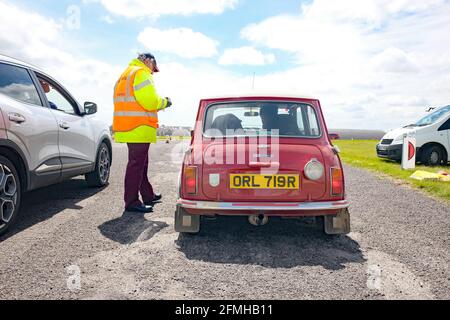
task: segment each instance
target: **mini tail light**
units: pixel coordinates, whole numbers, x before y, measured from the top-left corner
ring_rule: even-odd
[[[198,187],[197,185],[198,181],[197,172],[197,167],[193,166],[186,166],[184,170],[184,177],[185,189],[188,194],[197,194]]]
[[[342,169],[338,168],[332,168],[331,171],[331,192],[332,196],[339,196],[343,194],[343,188],[344,183],[343,178],[343,174]]]

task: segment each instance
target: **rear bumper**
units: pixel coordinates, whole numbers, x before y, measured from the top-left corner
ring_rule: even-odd
[[[285,202],[273,203],[251,202],[220,202],[198,201],[179,199],[177,202],[177,206],[199,214],[203,211],[207,214],[206,212],[215,213],[218,211],[223,212],[231,211],[232,212],[240,212],[244,211],[259,212],[286,212],[288,215],[296,212],[300,214],[308,212],[335,212],[340,210],[349,208],[350,204],[347,200],[328,202]]]

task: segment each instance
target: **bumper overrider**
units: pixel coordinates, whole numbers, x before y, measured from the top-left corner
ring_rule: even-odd
[[[270,213],[283,212],[289,215],[296,213],[300,215],[304,213],[307,215],[321,214],[329,212],[331,214],[344,209],[348,209],[350,205],[348,201],[344,200],[327,202],[273,202],[269,203],[257,202],[222,202],[198,201],[179,199],[177,202],[177,206],[195,214],[209,213],[221,212],[223,215],[227,213],[232,214],[243,211],[260,212],[264,212],[270,216]]]

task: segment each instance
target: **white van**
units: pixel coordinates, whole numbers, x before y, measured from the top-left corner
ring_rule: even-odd
[[[430,166],[446,164],[450,161],[450,105],[448,106],[439,108],[420,120],[416,123],[388,132],[377,146],[377,153],[379,158],[385,158],[397,161],[401,161],[402,157],[403,135],[415,130],[417,145],[417,161]]]

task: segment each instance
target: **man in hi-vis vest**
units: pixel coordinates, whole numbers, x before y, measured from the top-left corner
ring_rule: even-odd
[[[128,143],[128,164],[125,179],[125,211],[147,213],[152,212],[153,204],[163,197],[159,194],[155,194],[147,175],[149,158],[148,154],[150,145],[157,142],[158,112],[172,106],[170,98],[161,98],[157,93],[154,85],[153,74],[159,71],[155,57],[151,53],[146,53],[133,60],[117,82],[114,91],[114,114],[113,129],[116,143]],[[141,194],[142,202],[139,198],[139,193]]]

